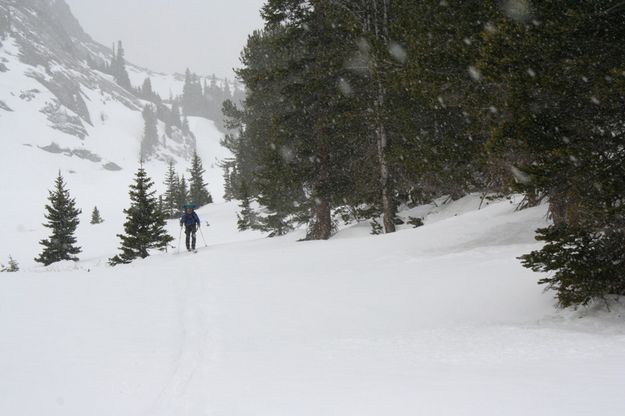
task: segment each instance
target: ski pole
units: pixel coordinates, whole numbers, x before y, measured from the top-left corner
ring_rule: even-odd
[[[203,234],[202,229],[203,228],[199,227],[200,232],[205,245],[205,247],[209,247],[208,246],[205,239]]]
[[[180,228],[179,238],[178,249],[178,255],[180,252],[181,239],[182,231],[182,225]]]

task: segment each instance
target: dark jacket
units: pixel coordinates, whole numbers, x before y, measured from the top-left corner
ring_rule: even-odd
[[[197,224],[199,227],[200,223],[200,220],[196,212],[194,211],[191,213],[184,213],[180,220],[180,226],[184,225],[188,227],[192,226]]]

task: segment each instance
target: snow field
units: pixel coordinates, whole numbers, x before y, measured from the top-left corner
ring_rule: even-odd
[[[235,203],[218,204],[199,210],[200,217],[213,225],[203,230],[209,247],[201,247],[198,254],[164,254],[116,268],[78,263],[78,271],[62,267],[51,273],[26,272],[4,277],[0,283],[0,335],[4,341],[0,346],[0,414],[101,415],[293,415],[502,415],[621,415],[624,411],[625,328],[622,308],[611,313],[555,311],[552,297],[535,284],[538,276],[522,268],[515,257],[537,246],[530,234],[517,232],[545,223],[544,207],[517,212],[509,201],[492,203],[478,212],[479,199],[474,196],[429,211],[424,227],[386,236],[369,237],[367,227],[355,226],[344,230],[332,241],[295,243],[301,231],[278,239],[259,239],[259,234],[235,232]]]

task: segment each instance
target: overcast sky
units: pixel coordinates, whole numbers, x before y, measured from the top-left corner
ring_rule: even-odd
[[[255,29],[263,26],[259,11],[265,0],[66,0],[86,31],[96,40],[106,45],[110,45],[116,40],[121,39],[124,43],[127,59],[139,65],[161,72],[183,72],[188,66],[195,72],[208,75],[214,73],[221,77],[234,78],[231,68],[239,66],[239,56],[249,34]]]

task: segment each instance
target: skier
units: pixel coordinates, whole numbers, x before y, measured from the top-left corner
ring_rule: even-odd
[[[188,251],[196,251],[196,233],[201,224],[200,220],[197,214],[194,210],[194,206],[188,205],[190,206],[185,206],[186,210],[180,220],[181,229],[184,225],[185,228],[186,242],[186,247]]]

